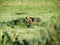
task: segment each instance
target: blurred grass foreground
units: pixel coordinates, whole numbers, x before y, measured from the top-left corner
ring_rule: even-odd
[[[0,0],[0,45],[60,45],[60,1],[58,0]]]

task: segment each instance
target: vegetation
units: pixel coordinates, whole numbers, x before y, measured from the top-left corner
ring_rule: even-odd
[[[0,45],[60,45],[59,41],[60,43],[60,22],[59,18],[60,20],[60,14],[59,16],[60,12],[60,8],[59,10],[60,6],[59,3],[60,1],[58,0],[0,0]],[[26,17],[30,17],[28,20],[28,22],[26,18]],[[32,18],[32,22],[31,20]]]

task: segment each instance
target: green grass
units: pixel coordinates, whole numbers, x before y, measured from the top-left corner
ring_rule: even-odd
[[[50,38],[53,38],[53,45],[60,45],[58,44],[57,44],[60,40],[58,40],[60,37],[58,35],[60,35],[60,34],[58,34],[59,30],[60,30],[59,25],[60,27],[60,20],[59,22],[60,17],[59,19],[60,15],[59,17],[60,13],[60,7],[59,0],[4,0],[0,0],[0,35],[1,33],[0,38],[0,42],[1,40],[1,36],[2,38],[3,31],[7,31],[10,36],[12,40],[13,41],[14,41],[16,36],[18,36],[19,41],[22,42],[23,39],[25,39],[29,41],[30,45],[34,45],[32,44],[37,45],[38,45],[39,40],[41,43],[41,45],[45,45],[46,41],[46,39],[49,39],[50,42]],[[33,26],[33,28],[29,28],[22,26],[23,27],[17,26],[16,26],[13,28],[12,29],[9,25],[8,27],[6,23],[11,21],[14,20],[16,20],[23,17],[23,18],[28,17],[26,16],[31,17],[37,18],[37,17],[41,19],[41,23],[40,21],[39,24],[40,26],[31,25]],[[22,13],[27,13],[25,14],[18,15],[15,13],[19,13],[17,12]],[[21,2],[26,2],[22,4],[16,4],[20,2],[23,3]],[[0,44],[3,45],[11,45],[8,43],[9,44],[2,43],[4,44]],[[6,40],[8,38],[5,38],[5,42]],[[30,2],[32,1],[32,5]],[[29,3],[27,3],[28,1]],[[3,23],[4,21],[5,23]],[[34,2],[36,3],[33,3]],[[44,3],[41,3],[42,2]]]

